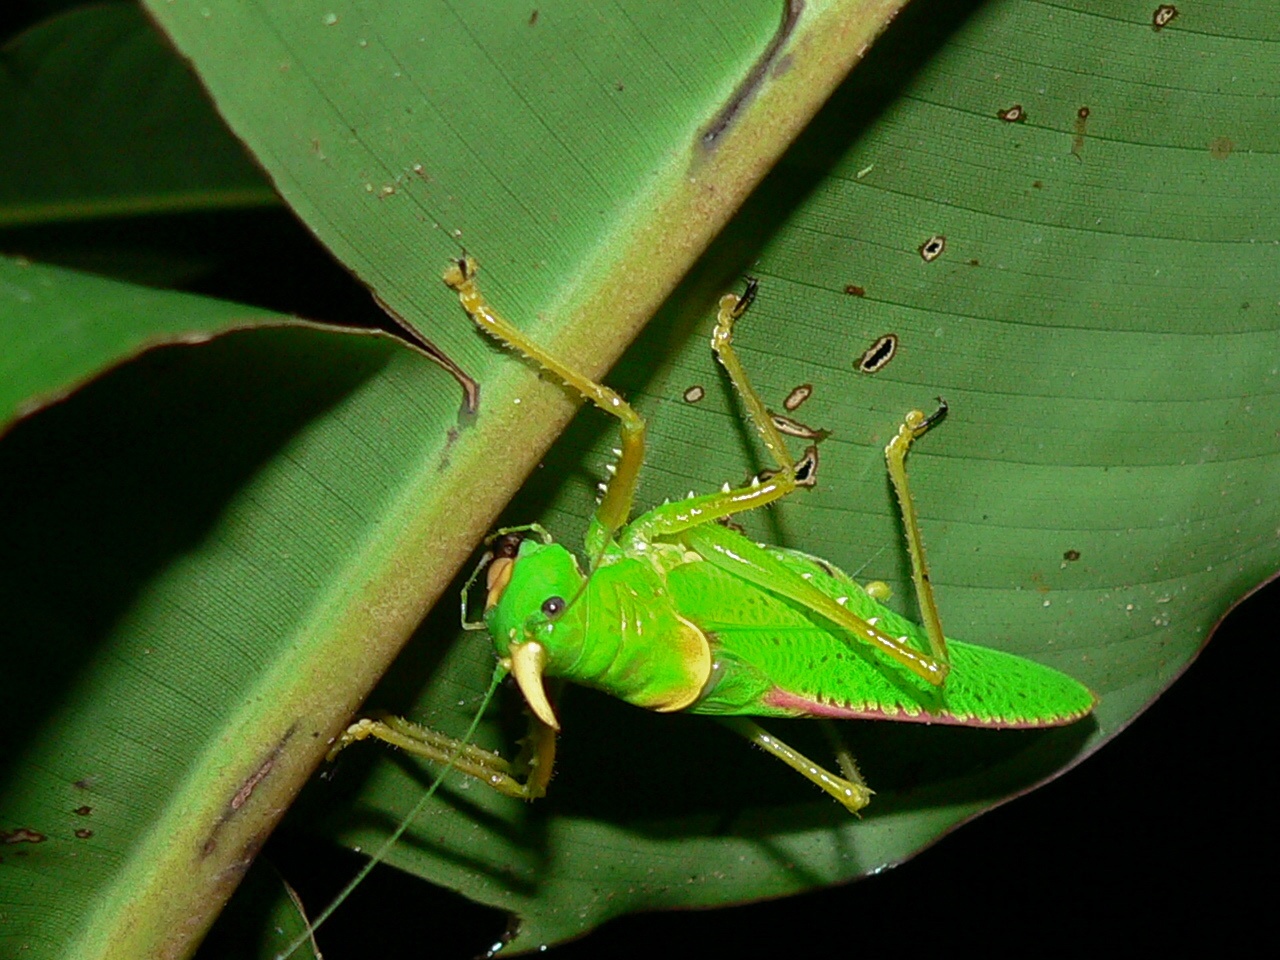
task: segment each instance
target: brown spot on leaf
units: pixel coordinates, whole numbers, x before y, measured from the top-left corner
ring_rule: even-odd
[[[692,385],[684,391],[683,398],[685,402],[692,404],[701,401],[705,395],[705,389],[700,385]]]
[[[238,810],[248,801],[257,785],[270,773],[274,766],[277,755],[273,753],[241,786],[232,799],[230,805],[232,810]]]
[[[79,828],[74,831],[75,837],[79,839],[90,839],[94,834],[94,830],[83,828]]]
[[[1081,555],[1079,551],[1074,549],[1069,549],[1063,553],[1063,559],[1067,561],[1072,562],[1079,560]]]
[[[74,813],[81,816],[89,816],[92,812],[92,808],[86,804],[73,810]]]
[[[867,374],[874,374],[883,369],[893,358],[896,354],[898,343],[898,338],[896,334],[890,333],[879,337],[861,356],[855,365],[860,372]]]
[[[729,516],[716,518],[715,522],[720,525],[732,530],[740,534],[745,534],[745,526],[736,522]]]
[[[946,245],[946,239],[944,235],[936,234],[924,242],[918,249],[921,256],[926,262],[931,262],[935,260],[945,251]]]
[[[1071,153],[1081,160],[1087,129],[1087,121],[1091,113],[1087,106],[1082,106],[1078,109],[1075,124],[1075,134],[1072,145]]]
[[[274,746],[265,756],[257,768],[246,777],[229,800],[226,808],[214,824],[208,836],[201,846],[202,856],[209,856],[217,849],[220,833],[223,827],[234,818],[251,797],[258,784],[269,775],[288,742],[297,731],[296,725],[287,729]]]
[[[799,408],[813,394],[813,388],[811,384],[802,384],[792,389],[784,401],[784,407],[787,411],[792,412]]]
[[[997,117],[1004,122],[1013,123],[1022,123],[1026,118],[1025,110],[1021,104],[1015,104],[1010,107],[997,112]]]
[[[816,486],[819,461],[818,449],[816,445],[812,445],[806,448],[804,455],[797,463],[795,469],[796,485],[802,487],[812,487]]]
[[[37,843],[41,843],[47,841],[47,836],[35,830],[25,827],[20,827],[9,831],[0,831],[0,844]]]
[[[803,456],[795,463],[794,475],[796,487],[816,487],[817,473],[819,462],[818,446],[814,445],[807,447]],[[767,481],[778,475],[780,471],[775,469],[760,470],[757,479],[761,482]]]
[[[844,292],[849,295],[863,297],[866,295],[866,291],[864,287],[853,284],[849,284],[844,287]]]
[[[1223,160],[1230,156],[1234,148],[1234,143],[1230,138],[1223,136],[1214,138],[1210,143],[1209,148],[1210,154],[1214,159]]]
[[[1152,18],[1152,27],[1154,31],[1159,32],[1180,14],[1177,7],[1171,4],[1162,4],[1153,11]]]
[[[774,425],[781,433],[799,438],[815,440],[819,442],[830,435],[830,430],[813,428],[789,417],[771,413],[770,417]]]

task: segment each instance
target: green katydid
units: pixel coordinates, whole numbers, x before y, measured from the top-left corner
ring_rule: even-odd
[[[865,718],[999,728],[1047,727],[1072,723],[1090,713],[1097,698],[1074,678],[1019,656],[944,639],[904,463],[910,446],[946,413],[945,402],[931,417],[913,409],[885,450],[889,474],[899,501],[923,627],[882,606],[852,579],[823,560],[789,549],[757,544],[716,521],[771,503],[812,481],[815,458],[793,459],[761,398],[753,390],[732,345],[733,329],[755,298],[757,282],[721,299],[712,345],[777,469],[745,486],[664,504],[630,519],[644,449],[646,422],[620,396],[547,353],[494,311],[476,285],[474,260],[462,258],[443,275],[472,319],[499,342],[546,370],[621,423],[621,449],[586,535],[587,571],[537,524],[499,532],[463,594],[464,625],[490,631],[500,661],[494,678],[511,672],[533,716],[522,772],[497,755],[398,718],[362,719],[351,725],[330,754],[370,735],[474,777],[507,795],[527,799],[542,797],[550,778],[559,723],[543,684],[549,676],[588,685],[650,710],[710,714],[819,786],[856,814],[872,796],[848,755],[839,756],[843,776],[830,772],[780,742],[747,717]],[[483,623],[466,624],[466,595],[483,570],[487,589]]]

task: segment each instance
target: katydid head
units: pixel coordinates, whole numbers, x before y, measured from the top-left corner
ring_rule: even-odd
[[[542,686],[542,677],[547,663],[548,647],[555,631],[555,622],[582,589],[586,581],[572,553],[559,544],[526,539],[516,545],[499,541],[487,575],[488,587],[485,618],[498,655],[510,668],[530,708],[548,726],[558,730],[558,723]]]

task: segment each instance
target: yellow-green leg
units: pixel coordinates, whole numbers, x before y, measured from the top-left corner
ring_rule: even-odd
[[[911,561],[913,581],[923,624],[930,642],[932,656],[943,666],[943,679],[949,669],[949,659],[937,605],[930,578],[925,550],[913,497],[910,492],[905,465],[906,456],[913,441],[921,436],[946,415],[948,408],[946,402],[939,398],[939,408],[927,418],[920,410],[912,410],[906,416],[897,434],[886,447],[885,453],[888,470],[901,510],[905,536]]]
[[[756,429],[778,469],[765,480],[758,480],[747,486],[698,497],[653,509],[627,528],[622,538],[624,548],[637,546],[660,537],[672,535],[738,513],[764,506],[793,492],[798,487],[797,465],[763,402],[752,386],[733,346],[733,331],[737,321],[744,315],[754,301],[759,283],[752,277],[742,295],[727,294],[720,299],[716,325],[712,335],[712,347],[727,372],[752,424]],[[801,469],[812,468],[807,457],[801,464]]]
[[[613,480],[605,491],[587,537],[587,548],[596,558],[629,517],[645,447],[646,422],[617,393],[560,362],[497,313],[476,285],[477,263],[467,256],[449,265],[442,279],[457,292],[461,305],[482,330],[551,373],[584,398],[620,421],[622,442]],[[488,785],[506,795],[522,799],[533,799],[544,795],[554,765],[555,731],[533,717],[520,757],[512,764],[498,755],[395,716],[363,718],[350,725],[329,753],[330,759],[355,741],[373,737],[439,764],[445,764]],[[466,601],[481,570],[494,568],[491,552],[469,578],[462,597],[462,621],[465,629],[484,629],[483,621],[469,622]],[[529,529],[548,541],[547,532],[536,524],[499,531],[495,536]]]
[[[611,482],[607,485],[586,537],[587,551],[593,561],[629,518],[639,474],[645,455],[646,424],[643,418],[614,391],[566,365],[529,338],[495,311],[478,288],[475,278],[479,266],[472,258],[464,257],[450,265],[443,275],[444,282],[457,292],[461,304],[477,325],[494,338],[553,374],[583,398],[620,421],[621,445]]]
[[[949,660],[937,605],[930,578],[925,550],[913,497],[910,492],[905,463],[911,444],[946,416],[948,406],[940,397],[938,410],[926,417],[920,410],[911,410],[885,450],[888,471],[900,505],[916,593],[932,656],[941,665],[941,674],[929,678],[940,684],[949,670]],[[742,297],[727,295],[721,299],[719,315],[712,342],[717,355],[728,372],[752,422],[779,468],[778,474],[770,481],[780,481],[783,488],[767,499],[776,499],[795,489],[797,467],[765,405],[751,385],[732,345],[733,328],[755,299],[759,283],[751,278]],[[738,509],[749,509],[769,501],[760,497],[759,502],[749,502]]]
[[[847,750],[840,751],[841,765],[845,772],[853,775],[843,777],[830,772],[787,745],[752,721],[741,717],[720,718],[721,723],[789,766],[833,797],[853,813],[857,813],[868,804],[873,793],[862,780]]]
[[[544,795],[553,770],[555,751],[555,732],[534,718],[530,717],[530,726],[520,757],[513,763],[492,752],[393,715],[382,715],[361,719],[350,725],[329,751],[328,759],[332,761],[340,751],[360,740],[373,737],[435,763],[450,765],[452,769],[474,778],[507,796],[528,800],[536,799]]]

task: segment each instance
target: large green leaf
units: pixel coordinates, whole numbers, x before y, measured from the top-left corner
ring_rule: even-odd
[[[681,43],[681,55],[627,68],[625,59],[572,59],[537,99],[546,115],[531,112],[521,84],[485,85],[495,61],[517,64],[530,35],[551,52],[582,28],[547,7],[536,35],[526,10],[508,6],[465,24],[442,4],[409,11],[396,3],[318,14],[309,5],[157,4],[155,14],[206,69],[203,78],[287,197],[400,318],[431,338],[437,365],[383,339],[287,332],[224,338],[196,352],[152,354],[20,425],[6,441],[8,500],[32,505],[7,541],[6,584],[16,626],[13,657],[42,661],[13,705],[3,807],[14,867],[3,874],[7,944],[32,953],[115,956],[181,952],[212,916],[315,761],[573,407],[562,392],[484,343],[437,279],[462,230],[494,235],[474,247],[490,266],[521,264],[497,285],[511,289],[524,277],[563,333],[554,343],[602,370],[885,21],[894,4],[813,5],[801,23],[767,7],[669,21],[642,6],[596,25],[622,54],[640,37]],[[572,128],[574,147],[555,146],[526,172],[531,154],[494,145],[535,141],[551,124]],[[73,584],[76,614],[68,622],[50,614],[62,585]],[[86,806],[105,826],[78,837],[67,818]],[[55,289],[93,297],[93,282],[66,280]],[[584,121],[584,90],[610,124]],[[404,117],[421,109],[429,114],[412,138]],[[531,207],[505,183],[522,172]],[[591,183],[594,162],[609,171],[608,188]],[[19,330],[33,344],[44,331],[28,321]],[[637,153],[633,130],[654,132]],[[672,244],[670,224],[691,226]]]
[[[823,444],[819,488],[748,524],[753,531],[896,584],[900,603],[912,610],[903,551],[879,451],[904,411],[945,394],[953,416],[920,444],[912,464],[949,632],[1049,662],[1087,681],[1103,698],[1093,722],[1042,735],[864,726],[848,734],[878,795],[861,823],[696,718],[645,716],[576,690],[565,704],[562,769],[546,801],[529,809],[458,785],[391,854],[392,862],[520,915],[519,946],[555,939],[630,909],[717,903],[784,893],[877,871],[997,801],[1090,752],[1127,723],[1186,665],[1230,603],[1277,568],[1273,495],[1280,470],[1271,424],[1278,414],[1275,213],[1267,185],[1275,181],[1275,100],[1265,95],[1276,60],[1232,55],[1233,28],[1186,23],[1155,33],[1145,9],[1126,22],[1098,16],[1096,5],[1065,11],[1009,2],[942,17],[938,5],[917,5],[836,96],[611,376],[651,418],[654,434],[641,504],[743,478],[758,461],[707,345],[713,299],[745,270],[763,277],[762,297],[740,330],[743,356],[763,395],[777,407],[797,384],[815,385],[798,417],[835,433]],[[570,543],[579,537],[615,433],[592,411],[562,440],[505,520],[539,519]],[[367,850],[416,798],[431,776],[400,759],[378,757],[370,771],[343,837]],[[412,695],[454,613],[445,610],[423,630],[424,649],[373,702],[458,731],[474,708],[451,686]],[[472,671],[472,691],[481,690],[489,667],[474,638],[459,638],[439,677]],[[854,362],[874,340],[892,331],[900,353],[875,377],[855,373]],[[946,236],[946,250],[930,263],[918,250],[932,236]],[[708,392],[696,406],[682,399],[692,385]],[[998,116],[1021,103],[1022,123]]]
[[[23,134],[0,137],[0,226],[84,218],[272,203],[276,200],[247,157],[200,96],[193,76],[165,49],[163,41],[134,6],[114,2],[75,10],[37,26],[5,46],[0,56],[0,128]]]
[[[88,956],[114,940],[135,956],[188,940],[192,903],[228,892],[246,865],[253,841],[275,817],[246,803],[260,781],[287,774],[292,744],[309,741],[305,692],[284,700],[277,671],[359,672],[361,655],[334,609],[344,590],[358,593],[370,561],[369,532],[383,525],[412,473],[402,461],[439,456],[448,439],[421,424],[453,422],[453,397],[432,381],[451,381],[437,366],[386,335],[325,330],[245,307],[139,288],[20,262],[0,261],[0,313],[8,384],[26,388],[29,407],[149,347],[137,361],[99,376],[74,396],[17,423],[0,447],[0,486],[7,509],[1,555],[5,655],[23,668],[7,671],[3,702],[4,768],[4,952]],[[284,733],[266,744],[246,716],[259,709],[285,714]],[[354,628],[356,638],[375,637],[393,611],[383,609]],[[327,641],[349,652],[317,653]],[[156,350],[166,340],[187,346]]]
[[[1199,25],[1190,12],[1156,33],[1147,6],[916,3],[677,290],[613,377],[651,418],[655,434],[641,504],[742,478],[761,464],[705,343],[715,297],[749,270],[763,276],[763,296],[741,329],[743,358],[770,404],[805,382],[815,394],[795,416],[835,432],[823,445],[818,488],[749,523],[754,532],[895,583],[903,609],[913,609],[879,448],[904,411],[944,393],[954,414],[912,457],[948,632],[1062,666],[1104,695],[1096,721],[1042,736],[852,724],[846,733],[879,795],[860,823],[705,720],[651,716],[576,690],[565,702],[562,768],[547,801],[524,807],[454,781],[391,859],[476,898],[520,913],[520,945],[563,939],[627,909],[734,902],[847,879],[899,861],[963,820],[1084,755],[1130,719],[1186,662],[1229,601],[1275,568],[1274,511],[1276,402],[1273,204],[1276,66],[1258,9]],[[592,12],[557,3],[456,13],[436,4],[219,4],[153,4],[227,117],[313,231],[390,306],[482,386],[478,416],[456,428],[457,387],[420,357],[371,342],[266,332],[236,335],[169,362],[161,352],[21,425],[0,449],[15,501],[45,504],[14,537],[10,605],[23,611],[20,652],[54,650],[27,693],[45,704],[6,732],[24,737],[2,804],[7,829],[65,818],[87,766],[108,772],[94,786],[134,833],[22,846],[5,878],[10,942],[46,955],[132,955],[194,934],[333,731],[571,409],[561,392],[477,337],[436,277],[459,240],[480,257],[493,300],[561,352],[598,372],[652,310],[873,30],[850,39],[824,20],[842,8],[808,3],[763,75],[750,71],[779,30],[775,4],[680,12],[647,3]],[[455,604],[445,603],[375,701],[460,732],[493,661],[474,636],[448,645]],[[367,849],[414,803],[433,772],[370,748],[347,756],[307,813]],[[589,410],[545,461],[507,517],[544,520],[568,543],[578,539],[614,432]],[[50,632],[41,602],[68,583],[97,619]],[[865,346],[888,331],[899,336],[899,355],[872,378],[853,371]],[[758,93],[710,144],[699,137],[750,76]],[[162,508],[128,494],[158,472]],[[122,415],[138,444],[94,437]],[[66,888],[37,900],[23,892],[31,875]],[[818,753],[823,745],[803,723],[786,735]],[[917,248],[939,234],[947,249],[928,263]],[[481,736],[501,744],[512,729],[494,720]],[[1023,123],[997,117],[1017,103]]]
[[[0,258],[0,435],[19,419],[63,399],[102,373],[145,352],[167,344],[199,345],[220,334],[266,327],[306,327],[304,323],[285,316],[237,304],[167,293],[131,285],[105,282],[100,278],[34,264],[24,258]]]

